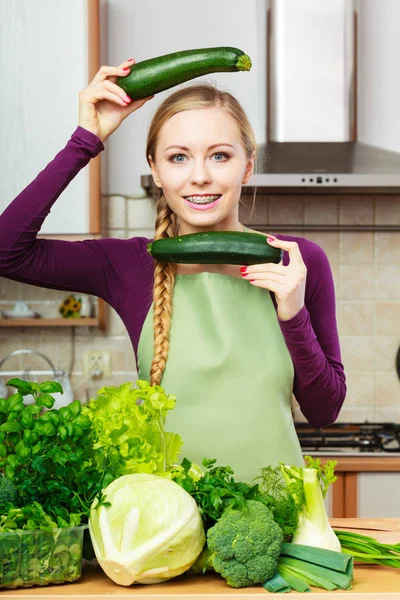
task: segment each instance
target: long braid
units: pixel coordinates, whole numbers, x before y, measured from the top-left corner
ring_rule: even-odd
[[[173,289],[175,280],[176,266],[174,263],[161,262],[156,262],[154,274],[154,287],[153,291],[154,311],[154,317],[153,321],[154,331],[154,355],[150,372],[150,382],[151,386],[160,385],[161,380],[168,356],[169,346],[169,336],[172,312],[172,303]],[[157,214],[155,226],[155,239],[160,239],[170,237],[177,235],[176,226],[176,218],[162,195],[157,204]]]

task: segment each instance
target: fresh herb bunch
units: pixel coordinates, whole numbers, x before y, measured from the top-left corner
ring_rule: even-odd
[[[299,515],[304,504],[304,496],[302,482],[295,482],[288,484],[284,481],[279,467],[268,466],[261,469],[261,475],[257,477],[259,490],[263,497],[266,504],[271,511],[275,520],[280,526],[283,532],[284,537],[284,541],[290,541],[297,529],[298,523]]]
[[[204,458],[202,462],[205,472],[200,476],[196,474],[196,469],[188,459],[184,457],[179,468],[173,474],[173,479],[187,491],[195,500],[202,516],[204,526],[206,531],[217,522],[226,508],[244,509],[246,505],[246,500],[257,500],[266,503],[257,485],[250,485],[243,482],[239,482],[234,479],[234,472],[230,466],[216,466],[216,459],[210,459]]]
[[[16,507],[22,507],[36,502],[40,504],[44,512],[54,520],[58,527],[69,527],[71,513],[79,516],[82,522],[87,522],[91,505],[96,496],[101,496],[103,485],[103,475],[94,465],[94,452],[88,434],[91,424],[89,417],[82,414],[82,407],[79,400],[57,410],[52,408],[55,400],[50,393],[63,392],[62,386],[56,382],[50,381],[39,384],[12,378],[7,384],[16,388],[17,392],[7,399],[0,399],[0,473],[13,482],[17,496]],[[28,406],[24,406],[23,397],[31,394],[35,401]]]

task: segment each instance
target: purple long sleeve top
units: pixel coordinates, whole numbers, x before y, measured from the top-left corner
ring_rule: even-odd
[[[91,132],[78,126],[66,145],[36,178],[13,200],[0,217],[0,276],[45,288],[92,294],[105,300],[118,314],[124,323],[130,337],[136,358],[141,330],[152,301],[154,260],[147,252],[148,237],[136,237],[125,239],[104,238],[75,241],[36,239],[42,224],[58,197],[83,167],[104,149],[103,143]],[[291,320],[283,321],[277,317],[294,365],[294,382],[293,393],[303,414],[311,425],[318,427],[333,423],[337,418],[346,395],[346,379],[342,362],[337,329],[334,284],[328,259],[321,247],[305,238],[273,234],[279,239],[297,242],[307,269],[305,305]],[[284,251],[283,266],[289,263],[288,253]],[[271,291],[272,302],[277,309],[275,297]]]

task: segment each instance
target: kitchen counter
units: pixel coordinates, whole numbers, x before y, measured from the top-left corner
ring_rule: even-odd
[[[383,459],[385,460],[391,458],[400,458],[400,452],[370,452],[350,450],[338,451],[330,450],[332,451],[315,451],[303,452],[303,456],[309,455],[313,457],[325,457],[334,459],[339,460],[348,457],[363,459],[364,458]]]
[[[1,590],[1,599],[18,597],[36,599],[41,597],[61,599],[65,597],[82,599],[103,600],[111,595],[113,599],[120,599],[130,596],[147,600],[160,600],[164,598],[172,598],[196,600],[226,600],[244,598],[246,599],[264,597],[269,593],[261,587],[236,589],[230,588],[222,578],[213,572],[201,576],[185,574],[163,584],[151,585],[140,585],[128,587],[119,586],[105,576],[99,567],[91,565],[84,567],[81,579],[75,583],[13,590]],[[376,566],[355,565],[352,590],[337,590],[333,592],[312,588],[312,600],[325,599],[329,593],[336,599],[363,600],[367,598],[374,600],[400,600],[400,569]],[[330,522],[335,529],[346,529],[371,535],[377,539],[391,543],[400,542],[400,519],[331,519]],[[290,595],[303,595],[292,591]]]
[[[320,453],[309,454],[313,457],[321,457],[321,462],[324,463],[328,460],[336,460],[337,464],[335,468],[335,474],[342,472],[393,472],[400,471],[400,455],[392,453],[336,453],[332,452],[328,453]]]

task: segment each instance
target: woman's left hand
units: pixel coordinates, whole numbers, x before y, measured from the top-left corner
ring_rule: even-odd
[[[307,269],[304,262],[297,242],[291,242],[269,237],[267,242],[272,246],[289,252],[289,265],[283,266],[282,261],[278,264],[271,263],[251,265],[241,268],[242,276],[251,282],[253,286],[264,288],[274,292],[277,304],[277,312],[280,319],[285,321],[291,319],[300,311],[304,304]]]

